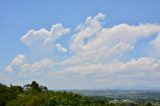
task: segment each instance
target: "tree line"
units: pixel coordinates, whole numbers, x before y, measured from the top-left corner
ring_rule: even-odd
[[[81,96],[81,95],[70,92],[62,91],[49,91],[47,87],[39,85],[36,81],[34,81],[30,84],[26,84],[25,86],[15,86],[11,85],[8,87],[7,85],[0,83],[0,106],[154,106],[150,103],[143,103],[139,104],[131,103],[112,103],[108,102],[113,99],[112,98],[104,97],[99,97]]]

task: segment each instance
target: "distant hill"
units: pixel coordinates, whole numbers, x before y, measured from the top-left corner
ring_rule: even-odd
[[[138,101],[159,101],[160,103],[160,90],[71,90],[72,92],[85,96],[103,96],[113,98],[119,100],[130,99]]]

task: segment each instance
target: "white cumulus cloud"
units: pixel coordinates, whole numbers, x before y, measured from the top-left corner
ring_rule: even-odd
[[[160,33],[159,33],[154,40],[151,41],[150,44],[153,45],[156,49],[160,49]]]
[[[16,69],[20,66],[19,65],[23,64],[25,60],[25,56],[21,54],[17,55],[5,69],[6,70],[11,73],[15,70],[18,70]]]
[[[57,50],[63,52],[67,52],[67,49],[63,47],[58,43],[54,46],[56,46]]]
[[[126,23],[115,25],[109,28],[105,27],[104,28],[102,23],[106,14],[100,13],[94,16],[87,17],[85,21],[76,27],[76,31],[73,35],[70,40],[70,44],[65,46],[69,46],[69,49],[64,48],[58,41],[59,38],[70,31],[68,28],[65,28],[60,24],[53,25],[49,31],[43,28],[37,31],[33,30],[28,31],[20,40],[33,52],[40,53],[50,53],[54,48],[61,52],[66,52],[67,56],[61,60],[56,60],[56,61],[52,58],[45,57],[41,59],[34,61],[28,61],[25,55],[18,55],[4,68],[13,75],[14,75],[13,79],[24,79],[37,80],[42,81],[43,79],[48,81],[53,81],[51,85],[57,84],[57,88],[60,87],[64,87],[64,84],[71,88],[82,87],[89,85],[88,87],[95,87],[95,85],[101,87],[111,87],[111,88],[120,86],[123,87],[140,87],[141,85],[156,88],[160,87],[158,82],[160,77],[160,58],[153,55],[142,56],[138,57],[131,56],[125,60],[123,57],[128,53],[132,53],[132,51],[137,49],[136,46],[138,41],[151,37],[155,35],[157,36],[148,42],[150,43],[144,46],[148,46],[152,45],[154,47],[153,51],[147,51],[150,52],[155,52],[160,51],[160,34],[160,25],[148,23],[144,24],[132,25],[124,24]],[[57,80],[59,82],[53,82]]]
[[[54,46],[58,38],[59,38],[70,31],[70,29],[66,28],[63,27],[62,24],[55,24],[55,26],[54,24],[48,32],[48,30],[43,28],[39,30],[35,31],[36,30],[29,30],[21,39],[22,42],[33,52],[38,53],[42,53],[42,52],[47,54],[48,53],[53,52],[51,51],[55,48]]]

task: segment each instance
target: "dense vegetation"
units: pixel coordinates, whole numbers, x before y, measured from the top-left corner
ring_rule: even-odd
[[[52,91],[48,91],[47,87],[43,86],[41,86],[36,82],[34,81],[30,84],[28,84],[23,87],[19,86],[14,86],[10,85],[10,87],[8,87],[5,85],[0,83],[0,106],[154,106],[150,103],[143,103],[139,104],[135,103],[117,103],[109,102],[113,99],[106,97],[100,97],[82,96],[75,93],[62,91],[63,92],[58,91],[56,92]]]

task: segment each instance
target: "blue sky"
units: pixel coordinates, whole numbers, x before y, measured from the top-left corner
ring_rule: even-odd
[[[159,59],[160,46],[159,48],[160,19],[159,10],[160,0],[118,0],[97,0],[93,1],[89,0],[81,0],[77,1],[73,0],[66,1],[58,0],[48,0],[44,1],[36,0],[15,0],[11,1],[7,0],[0,0],[0,57],[0,80],[5,83],[25,84],[35,79],[41,83],[49,82],[46,84],[52,89],[78,88],[83,89],[109,88],[111,89],[116,87],[121,88],[141,89],[145,88],[152,89],[159,89],[158,82],[156,81],[160,75],[158,67],[160,67]],[[113,69],[113,62],[116,67],[123,68],[121,69]],[[138,77],[144,85],[137,83]],[[109,86],[104,86],[104,84],[111,84],[108,82],[114,82]],[[25,76],[23,76],[24,73],[32,73]],[[56,87],[52,86],[54,84],[60,84]],[[87,43],[83,44],[86,39],[87,39]],[[148,69],[147,65],[153,68]],[[127,84],[122,84],[127,80]],[[52,33],[51,27],[55,32]],[[45,30],[41,30],[41,28],[45,28]],[[32,33],[28,31],[34,30]],[[98,55],[91,56],[96,53]],[[76,82],[80,82],[78,86]],[[91,86],[87,86],[88,82]],[[33,73],[37,75],[32,76]],[[135,68],[139,66],[139,69]],[[39,78],[41,76],[43,80]],[[76,79],[73,81],[70,79]]]

